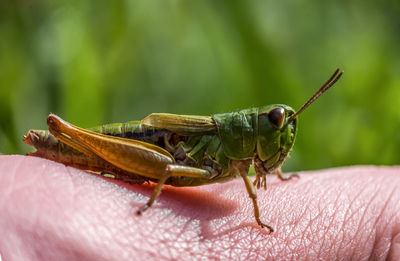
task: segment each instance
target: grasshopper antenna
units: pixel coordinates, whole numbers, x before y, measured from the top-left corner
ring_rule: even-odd
[[[301,113],[312,103],[322,94],[336,83],[341,77],[343,73],[343,71],[339,71],[341,70],[338,68],[325,84],[302,106],[296,113],[292,115],[288,118],[288,122],[290,122],[292,121]]]

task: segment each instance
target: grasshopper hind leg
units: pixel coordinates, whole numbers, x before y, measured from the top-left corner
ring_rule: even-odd
[[[182,177],[203,178],[207,179],[212,178],[212,173],[207,170],[191,167],[171,164],[167,166],[165,175],[157,181],[157,184],[153,191],[151,196],[147,203],[142,206],[138,209],[136,213],[140,215],[146,210],[151,207],[160,194],[163,186],[168,179],[168,178],[176,176]]]
[[[159,195],[160,195],[162,187],[163,186],[165,182],[170,176],[167,176],[159,180],[154,190],[153,191],[151,196],[147,203],[141,206],[137,211],[137,215],[140,215],[146,210],[153,205],[154,202]]]

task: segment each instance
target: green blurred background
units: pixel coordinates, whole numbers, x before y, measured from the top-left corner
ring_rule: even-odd
[[[140,119],[153,112],[206,115],[275,103],[284,103],[297,109],[324,83],[338,66],[346,72],[337,84],[301,115],[297,140],[292,153],[284,167],[286,171],[323,168],[356,164],[400,164],[400,1],[394,1],[252,1],[71,1],[2,1],[0,6],[0,154],[25,153],[32,149],[22,143],[22,137],[30,128],[46,129],[46,115],[52,112],[79,126],[88,127],[105,123]]]

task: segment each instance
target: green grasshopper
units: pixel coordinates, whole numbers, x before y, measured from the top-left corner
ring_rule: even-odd
[[[327,82],[296,112],[289,106],[277,104],[209,116],[178,115],[163,113],[153,113],[142,120],[123,123],[107,124],[87,130],[75,126],[52,114],[48,115],[47,122],[50,131],[31,130],[24,137],[24,142],[35,147],[37,151],[27,154],[45,158],[81,169],[97,172],[133,184],[141,184],[145,182],[157,182],[149,201],[136,212],[140,214],[151,206],[159,195],[164,184],[175,186],[196,186],[225,181],[235,178],[238,174],[243,178],[248,194],[253,201],[255,219],[262,228],[266,227],[272,232],[273,228],[261,221],[255,188],[266,187],[266,175],[275,172],[281,180],[287,180],[297,174],[285,177],[279,169],[288,156],[293,146],[297,131],[297,116],[301,113],[316,99],[339,79],[343,73],[338,68]],[[254,164],[256,176],[254,182],[250,180],[248,173],[250,165]]]

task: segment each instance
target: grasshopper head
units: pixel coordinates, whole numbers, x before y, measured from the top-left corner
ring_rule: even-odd
[[[264,162],[264,167],[269,172],[270,172],[277,168],[283,163],[293,146],[297,130],[297,122],[296,118],[289,121],[290,117],[295,114],[295,111],[289,106],[279,104],[277,105],[272,105],[260,108],[258,116],[258,135],[256,152],[259,159]]]
[[[265,172],[269,173],[280,167],[287,157],[294,144],[297,130],[297,116],[302,112],[315,100],[328,89],[341,77],[343,72],[339,72],[338,68],[331,77],[306,103],[296,112],[290,107],[285,105],[271,105],[260,108],[258,114],[258,135],[256,153],[259,161],[261,160]]]

